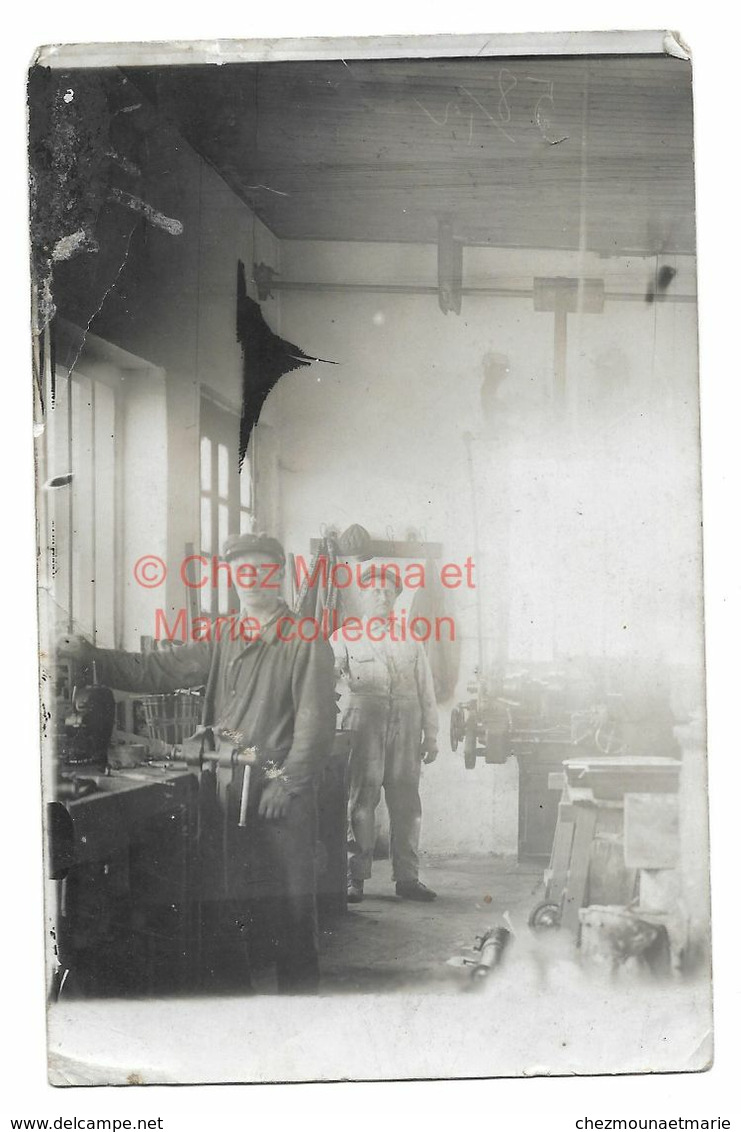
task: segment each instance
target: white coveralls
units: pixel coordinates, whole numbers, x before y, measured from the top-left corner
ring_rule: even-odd
[[[394,878],[398,883],[418,880],[418,848],[421,818],[419,789],[422,735],[429,741],[436,741],[438,719],[432,675],[423,647],[415,641],[392,641],[388,635],[381,643],[364,638],[356,643],[333,640],[337,669],[347,686],[347,704],[342,721],[343,728],[355,731],[349,762],[348,871],[349,881],[363,881],[371,876],[375,834],[375,814],[383,787],[390,818],[391,848]]]

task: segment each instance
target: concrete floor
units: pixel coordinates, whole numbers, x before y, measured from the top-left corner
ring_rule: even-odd
[[[458,992],[468,973],[447,966],[447,960],[473,944],[477,933],[505,923],[501,917],[506,911],[515,925],[524,925],[533,906],[541,899],[543,869],[489,856],[425,858],[421,879],[438,893],[437,900],[426,905],[397,898],[388,861],[375,861],[372,879],[366,882],[364,902],[349,907],[347,915],[324,926],[321,935],[322,993],[380,993],[402,989],[419,993]]]
[[[146,1083],[341,1080],[695,1071],[708,1067],[712,1054],[710,983],[707,975],[690,980],[655,979],[626,971],[619,977],[585,968],[569,932],[530,933],[526,919],[542,893],[542,871],[490,856],[425,859],[421,878],[440,894],[433,904],[418,904],[396,899],[387,862],[376,862],[365,902],[323,926],[321,944],[322,987],[320,996],[276,996],[272,970],[265,970],[254,980],[256,993],[164,998],[157,1000],[59,1000],[49,1011],[50,1079],[56,1084],[125,1084],[133,1075]],[[477,932],[502,924],[506,912],[514,932],[500,965],[486,979],[472,982],[467,971],[448,966],[447,960],[473,944]]]

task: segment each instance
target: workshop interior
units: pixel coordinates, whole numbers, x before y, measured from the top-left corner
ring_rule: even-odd
[[[283,547],[282,598],[291,614],[340,631],[342,611],[355,611],[371,564],[392,576],[400,629],[424,657],[439,729],[437,758],[420,763],[419,887],[404,899],[387,802],[371,812],[373,842],[365,875],[348,875],[348,809],[357,739],[338,683],[332,706],[337,721],[316,780],[315,874],[320,993],[455,994],[520,978],[523,963],[556,961],[574,971],[563,995],[595,978],[681,989],[707,977],[710,961],[691,69],[681,50],[656,54],[294,59],[240,62],[89,65],[81,55],[32,67],[29,83],[43,769],[50,1000],[276,993],[270,939],[261,939],[259,907],[237,942],[214,929],[197,876],[209,819],[201,799],[215,751],[189,741],[203,723],[205,685],[130,691],[102,679],[108,668],[54,650],[60,635],[82,637],[95,649],[168,657],[209,636],[208,626],[241,607],[232,577],[217,566],[228,538],[269,536]],[[239,822],[261,821],[247,806],[247,768],[233,752],[224,760],[244,785]],[[225,900],[219,913],[243,931],[242,912]]]

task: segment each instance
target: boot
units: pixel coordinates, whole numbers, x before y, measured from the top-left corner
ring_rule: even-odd
[[[355,880],[351,879],[348,881],[347,896],[347,900],[349,904],[359,904],[364,899],[364,884],[363,880]]]
[[[437,893],[430,889],[417,879],[415,880],[396,882],[396,893],[400,898],[421,902],[430,902],[436,899]]]

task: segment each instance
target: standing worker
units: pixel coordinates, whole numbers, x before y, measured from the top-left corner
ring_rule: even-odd
[[[337,634],[334,642],[336,669],[348,688],[349,702],[343,717],[343,728],[355,731],[349,765],[348,862],[348,902],[360,903],[364,895],[364,883],[371,875],[375,836],[375,814],[383,788],[390,818],[391,852],[396,892],[402,898],[419,901],[433,901],[437,894],[420,882],[418,852],[421,818],[421,804],[419,790],[421,762],[432,763],[437,755],[438,717],[431,671],[422,646],[417,641],[396,639],[391,631],[392,610],[402,587],[383,576],[380,584],[374,586],[375,574],[371,565],[361,576],[362,597],[364,631],[360,642],[349,644]]]
[[[215,638],[173,649],[140,654],[95,648],[82,638],[64,638],[59,651],[89,666],[94,662],[98,680],[116,689],[143,693],[162,693],[205,685],[202,741],[225,754],[225,765],[201,772],[200,809],[206,835],[200,838],[200,897],[212,933],[236,938],[251,919],[260,938],[267,939],[276,964],[278,989],[280,993],[315,992],[319,981],[317,942],[315,862],[316,834],[316,784],[325,759],[331,753],[336,717],[332,650],[326,641],[307,642],[280,632],[280,620],[291,613],[280,595],[286,557],[280,542],[266,535],[246,534],[229,536],[222,553],[237,582],[244,633],[214,632]],[[255,748],[257,761],[250,774],[245,817],[242,797],[243,767],[229,765],[231,753]],[[211,974],[219,980],[218,950]],[[242,986],[250,985],[246,958]]]

